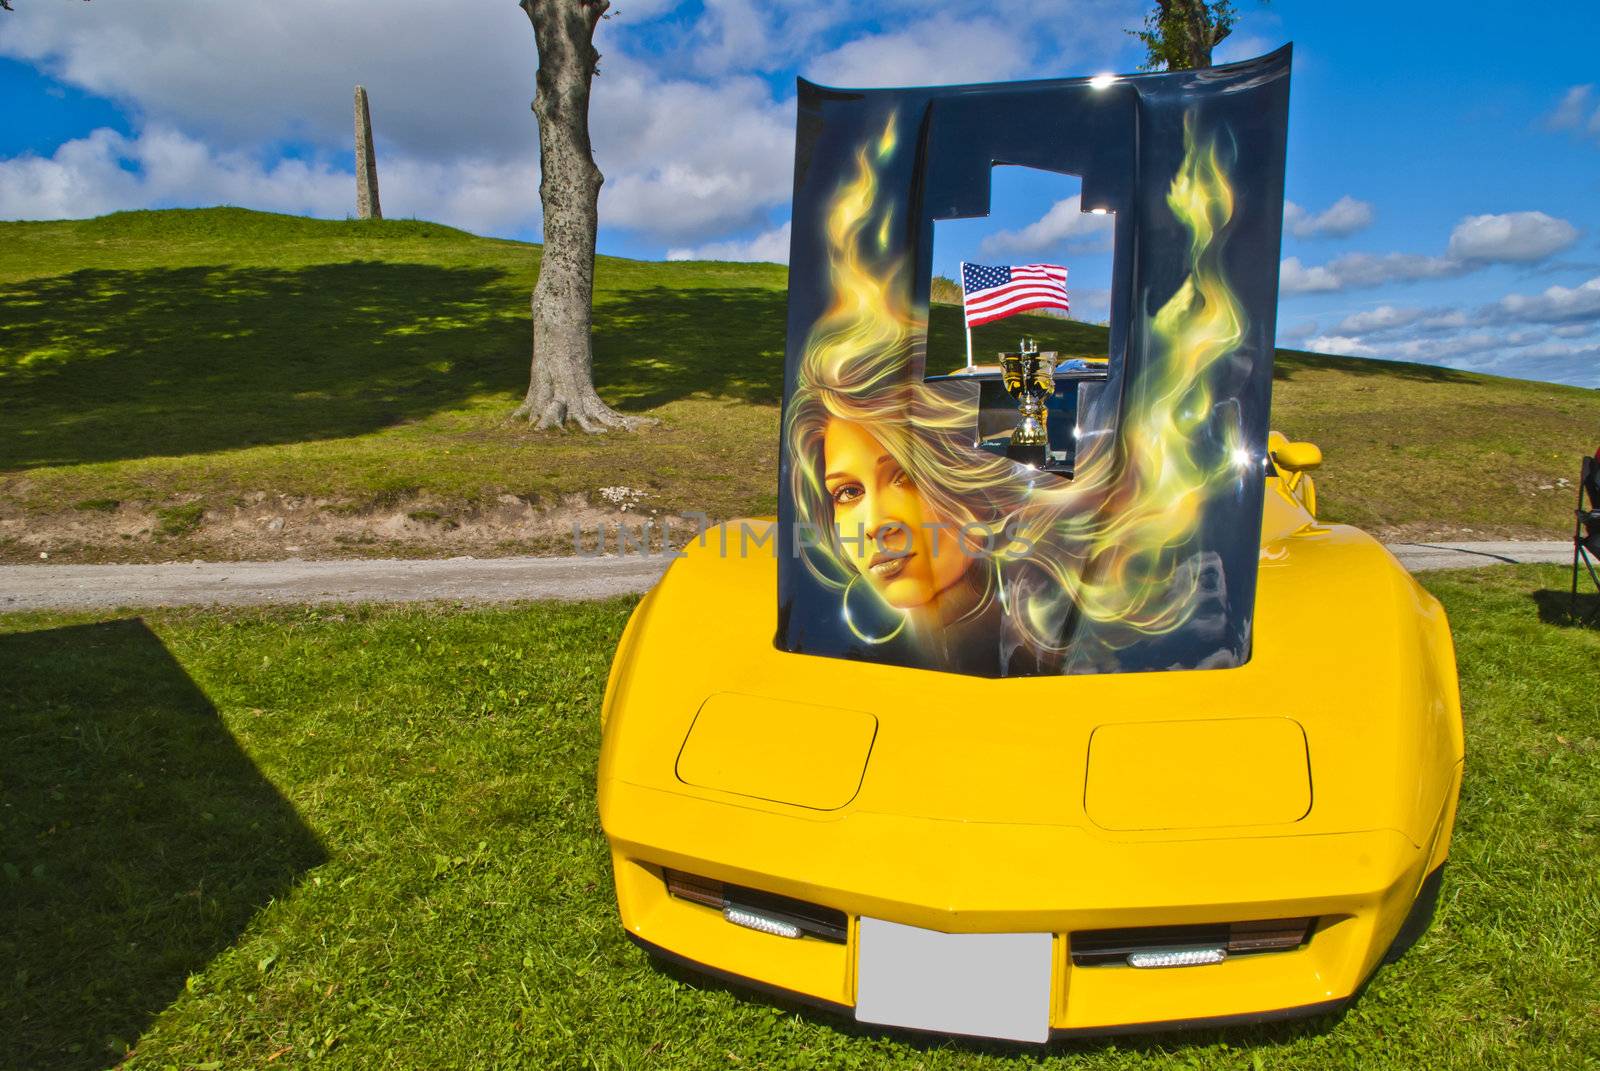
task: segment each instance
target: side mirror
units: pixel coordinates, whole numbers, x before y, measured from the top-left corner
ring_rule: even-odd
[[[1270,451],[1272,460],[1277,467],[1285,472],[1296,473],[1318,468],[1323,460],[1320,448],[1311,442],[1287,442]]]

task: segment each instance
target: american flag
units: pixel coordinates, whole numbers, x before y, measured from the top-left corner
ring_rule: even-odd
[[[991,266],[962,262],[961,267],[964,309],[967,328],[990,322],[1027,310],[1050,308],[1070,311],[1066,285],[1067,267],[1049,264],[1032,264],[1017,266]]]

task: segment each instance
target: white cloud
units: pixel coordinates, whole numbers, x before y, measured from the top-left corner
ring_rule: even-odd
[[[1278,333],[1280,338],[1289,341],[1302,341],[1317,334],[1319,330],[1317,321],[1301,321],[1292,327],[1280,329]]]
[[[1104,323],[1109,315],[1110,290],[1105,288],[1091,288],[1079,289],[1073,288],[1069,294],[1071,309],[1070,318],[1085,322],[1096,323]]]
[[[1213,62],[1218,65],[1238,62],[1267,54],[1281,45],[1282,41],[1255,34],[1242,35],[1235,33],[1226,38],[1213,52]]]
[[[531,25],[516,5],[442,5],[430,0],[281,0],[269,5],[227,5],[198,0],[143,0],[136,5],[29,3],[6,15],[0,53],[39,65],[69,83],[125,103],[141,131],[182,132],[213,162],[274,157],[285,139],[310,148],[306,170],[334,189],[350,166],[352,86],[359,80],[370,90],[385,214],[412,215],[503,233],[525,228],[538,218],[537,125],[529,109],[536,55]],[[714,238],[748,227],[789,198],[794,109],[757,78],[727,78],[711,84],[662,77],[659,67],[630,59],[625,50],[627,18],[603,22],[597,36],[602,72],[595,82],[590,124],[598,162],[607,179],[602,189],[603,223],[674,241]],[[92,206],[157,207],[160,180],[135,181],[82,161],[82,149],[55,163],[71,171],[79,196],[49,204],[44,189],[64,190],[65,173],[47,181],[37,161],[12,171],[32,170],[35,191],[13,214],[94,214]],[[349,179],[338,195],[292,202],[292,166],[257,199],[234,181],[240,204],[343,215],[351,203]],[[174,203],[205,204],[222,180],[199,181],[191,198],[174,189]]]
[[[537,193],[539,181],[538,161],[531,155],[523,160],[460,160],[433,161],[402,157],[380,165],[380,191],[386,217],[422,217],[478,233],[515,233],[539,226],[541,212]],[[353,199],[353,177],[343,176],[347,199]]]
[[[1391,334],[1408,329],[1433,333],[1448,332],[1466,327],[1471,321],[1465,312],[1459,309],[1429,309],[1410,307],[1397,307],[1386,304],[1344,317],[1333,330],[1342,335],[1380,335]]]
[[[1435,332],[1441,332],[1460,329],[1468,325],[1469,317],[1465,312],[1459,309],[1441,309],[1432,311],[1418,322],[1419,329]]]
[[[1600,342],[1571,343],[1554,340],[1537,333],[1502,336],[1484,332],[1446,340],[1414,340],[1385,348],[1382,356],[1521,378],[1530,378],[1600,388]]]
[[[1600,356],[1600,341],[1592,341],[1576,345],[1552,341],[1530,346],[1520,352],[1519,357],[1532,359],[1590,357]],[[1600,382],[1600,363],[1592,369],[1596,382]]]
[[[1437,362],[1469,355],[1526,345],[1529,340],[1525,339],[1519,341],[1508,336],[1480,331],[1471,334],[1459,335],[1444,339],[1411,339],[1384,344],[1385,355],[1401,359]]]
[[[1389,283],[1448,277],[1461,274],[1470,269],[1455,259],[1398,253],[1379,254],[1351,253],[1339,257],[1322,266],[1304,266],[1298,257],[1285,258],[1280,265],[1280,287],[1286,293],[1326,292],[1379,286]]]
[[[819,52],[823,38],[848,32],[852,24],[882,13],[877,7],[869,10],[843,0],[704,0],[692,15],[681,10],[671,24],[654,26],[648,50],[667,69],[690,70],[707,77],[765,71],[791,64],[799,57]],[[617,7],[622,16],[614,30],[625,31],[630,8]]]
[[[1305,339],[1305,348],[1312,352],[1336,355],[1371,357],[1378,356],[1378,351],[1358,338],[1334,335],[1320,335]]]
[[[1464,275],[1493,264],[1537,262],[1573,244],[1579,233],[1569,222],[1535,211],[1465,217],[1451,232],[1448,256],[1399,253],[1376,254],[1356,252],[1336,257],[1325,265],[1306,267],[1297,256],[1284,259],[1280,265],[1280,289],[1286,294],[1329,292]]]
[[[526,156],[537,134],[530,108],[536,56],[531,25],[514,3],[442,5],[431,0],[277,0],[270,4],[221,4],[203,0],[142,0],[138,3],[30,3],[7,15],[0,53],[38,65],[69,84],[130,104],[146,119],[172,126],[227,150],[287,139],[346,145],[352,140],[352,88],[358,81],[369,88],[378,146],[432,158],[459,152],[479,158]]]
[[[674,242],[724,235],[747,227],[765,218],[771,208],[789,201],[793,172],[794,101],[773,102],[763,81],[747,77],[727,78],[712,86],[686,81],[660,82],[639,62],[617,62],[595,86],[595,111],[611,118],[594,131],[596,158],[607,177],[601,193],[602,221],[608,226],[626,227]]]
[[[789,258],[791,225],[787,221],[781,225],[763,232],[747,240],[735,240],[711,243],[696,247],[673,248],[668,250],[665,258],[670,261],[697,260],[788,263]]]
[[[1470,270],[1460,261],[1453,258],[1401,253],[1372,254],[1366,253],[1351,253],[1336,258],[1327,266],[1340,283],[1340,289],[1382,286],[1388,283],[1452,277]]]
[[[698,66],[707,73],[718,74],[733,70],[747,70],[767,59],[776,47],[769,18],[776,14],[773,8],[748,0],[705,0],[703,14],[694,27],[697,44],[695,55]]]
[[[1474,310],[1405,308],[1386,305],[1345,316],[1329,334],[1307,345],[1320,351],[1420,361],[1588,385],[1600,385],[1600,363],[1593,362],[1600,340],[1600,276],[1574,287],[1553,286],[1535,295],[1512,294]]]
[[[953,84],[1002,80],[1029,70],[1036,45],[1013,28],[1017,25],[985,17],[958,19],[943,15],[912,21],[906,30],[864,35],[810,61],[802,70],[807,78],[825,85],[855,88]]]
[[[1286,294],[1295,294],[1338,291],[1342,285],[1340,280],[1329,268],[1320,266],[1306,267],[1298,257],[1287,257],[1280,262],[1280,290]]]
[[[109,129],[98,129],[86,137],[63,143],[51,157],[26,156],[0,161],[0,217],[24,219],[45,219],[90,216],[127,208],[175,204],[247,204],[267,210],[321,215],[342,214],[345,207],[354,207],[354,179],[299,160],[283,160],[268,168],[240,153],[215,154],[203,144],[167,128],[152,127],[131,138]]]
[[[1600,137],[1600,105],[1591,107],[1594,84],[1582,84],[1569,87],[1554,110],[1547,118],[1547,125],[1554,129],[1564,129]]]
[[[1511,331],[1493,327],[1504,315],[1497,306],[1486,306],[1470,317],[1460,310],[1372,310],[1375,315],[1359,314],[1347,318],[1330,333],[1307,339],[1305,347],[1315,352],[1417,362],[1518,377],[1596,387],[1600,386],[1600,314],[1586,323],[1566,323],[1551,329],[1537,322]],[[1434,325],[1451,324],[1455,330],[1437,334]],[[1473,330],[1459,330],[1470,323]]]
[[[1523,263],[1539,261],[1572,245],[1578,237],[1578,230],[1569,222],[1538,211],[1470,216],[1460,221],[1451,233],[1448,249],[1451,256],[1463,261],[1483,261],[1505,263]]]
[[[1572,288],[1555,285],[1536,295],[1511,294],[1501,299],[1496,305],[1484,312],[1494,319],[1541,323],[1579,322],[1600,320],[1600,275]]]
[[[1593,84],[1581,84],[1570,87],[1548,119],[1549,125],[1558,129],[1577,128],[1584,123],[1589,107],[1591,93],[1595,88]]]
[[[1410,361],[1511,376],[1600,388],[1600,275],[1574,286],[1555,285],[1535,294],[1512,293],[1473,309],[1406,307],[1385,304],[1346,315],[1327,332],[1313,335],[1314,323],[1280,335],[1286,342],[1310,335],[1302,345],[1317,352]]]
[[[126,140],[115,131],[100,128],[85,138],[63,143],[51,157],[25,156],[0,161],[0,217],[8,219],[49,219],[98,215],[124,206],[125,189],[136,180],[118,164],[127,152]]]
[[[1061,74],[1090,74],[1110,70],[1115,66],[1128,71],[1133,64],[1116,62],[1128,58],[1130,47],[1137,47],[1126,30],[1140,26],[1151,5],[1145,0],[1070,0],[1064,3],[1042,4],[1035,0],[964,0],[949,7],[971,14],[989,15],[1010,24],[1028,27],[1029,37],[1040,41],[1041,53],[1034,68],[1045,72],[1033,78]],[[926,7],[926,0],[898,0],[908,21]],[[1143,50],[1139,47],[1136,62],[1143,62]],[[1246,44],[1258,38],[1243,37]]]
[[[1033,0],[943,0],[931,5],[925,0],[880,0],[870,5],[841,0],[760,0],[780,28],[772,35],[788,59],[799,62],[806,78],[833,86],[934,85],[1096,72],[1124,64],[1131,43],[1124,28],[1139,24],[1146,6],[1142,0],[1082,0],[1042,5]]]
[[[62,145],[50,157],[26,156],[0,161],[0,217],[18,219],[77,218],[136,208],[229,204],[297,214],[339,218],[354,213],[354,178],[323,163],[284,159],[267,166],[245,152],[219,152],[189,136],[162,126],[149,126],[131,138],[106,128]],[[536,173],[534,161],[510,162],[463,161],[444,164],[396,156],[380,163],[380,198],[390,218],[418,214],[414,206],[428,205],[428,218],[474,231],[514,230],[537,222]]]
[[[1286,202],[1284,209],[1285,224],[1294,236],[1301,238],[1330,237],[1345,237],[1369,227],[1375,219],[1373,205],[1344,194],[1323,212],[1314,214],[1294,202]]]
[[[1390,330],[1413,325],[1425,315],[1424,309],[1416,308],[1399,308],[1389,305],[1383,305],[1376,308],[1347,316],[1336,326],[1335,330],[1348,335],[1356,335],[1375,331]]]
[[[514,3],[448,5],[432,0],[278,0],[271,4],[226,4],[205,0],[74,3],[31,0],[5,16],[0,55],[30,63],[69,84],[121,103],[141,141],[177,133],[197,145],[213,177],[197,182],[193,198],[173,189],[169,202],[187,204],[227,195],[250,207],[306,206],[301,210],[343,216],[349,207],[352,133],[351,92],[358,81],[370,90],[385,214],[414,215],[500,233],[522,233],[537,220],[537,126],[529,108],[537,57],[531,25]],[[811,54],[813,76],[878,84],[996,79],[1046,70],[1094,69],[1126,48],[1122,26],[1136,22],[1140,0],[1083,0],[1043,14],[1031,0],[949,0],[931,17],[923,0],[885,0],[869,9],[843,0],[709,0],[698,9],[668,0],[614,0],[614,14],[597,31],[601,75],[595,80],[590,129],[602,173],[602,223],[681,247],[717,241],[761,225],[790,197],[794,100],[766,79],[738,72],[767,72]],[[159,177],[130,177],[94,164],[125,147],[87,146],[40,161],[11,160],[10,175],[28,174],[32,195],[9,191],[15,214],[93,214],[95,206],[146,207],[161,205]],[[261,167],[288,143],[306,163]],[[865,30],[871,19],[904,29],[881,33]]]
[[[1042,218],[1016,231],[1002,231],[982,238],[979,251],[986,256],[1015,253],[1034,255],[1063,248],[1078,252],[1110,250],[1115,218],[1109,214],[1084,213],[1081,208],[1081,194],[1055,202]]]
[[[1583,346],[1550,345],[1503,353],[1492,352],[1448,361],[1455,366],[1484,373],[1594,388],[1600,387],[1600,343]]]

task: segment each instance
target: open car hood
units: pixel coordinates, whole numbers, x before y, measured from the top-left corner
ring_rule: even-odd
[[[1233,667],[1250,659],[1275,328],[1290,58],[1288,48],[1257,60],[1199,71],[936,88],[841,91],[800,83],[778,531],[777,644],[780,650],[993,677]],[[1070,472],[987,449],[978,430],[977,384],[928,374],[925,343],[934,220],[988,214],[990,169],[998,162],[1081,175],[1083,205],[1115,216],[1109,367],[1103,379],[1079,392]],[[887,513],[864,491],[841,487],[830,453],[848,448],[882,466]],[[903,566],[877,560],[891,522],[905,526]],[[962,565],[950,566],[922,530],[960,547]]]

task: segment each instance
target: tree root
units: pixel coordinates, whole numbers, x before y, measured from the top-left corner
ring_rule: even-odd
[[[619,413],[604,403],[597,394],[589,393],[576,399],[567,399],[551,396],[539,400],[531,393],[511,415],[512,420],[525,420],[533,425],[534,430],[565,429],[569,422],[585,433],[593,434],[616,430],[633,431],[659,423],[656,419]]]

